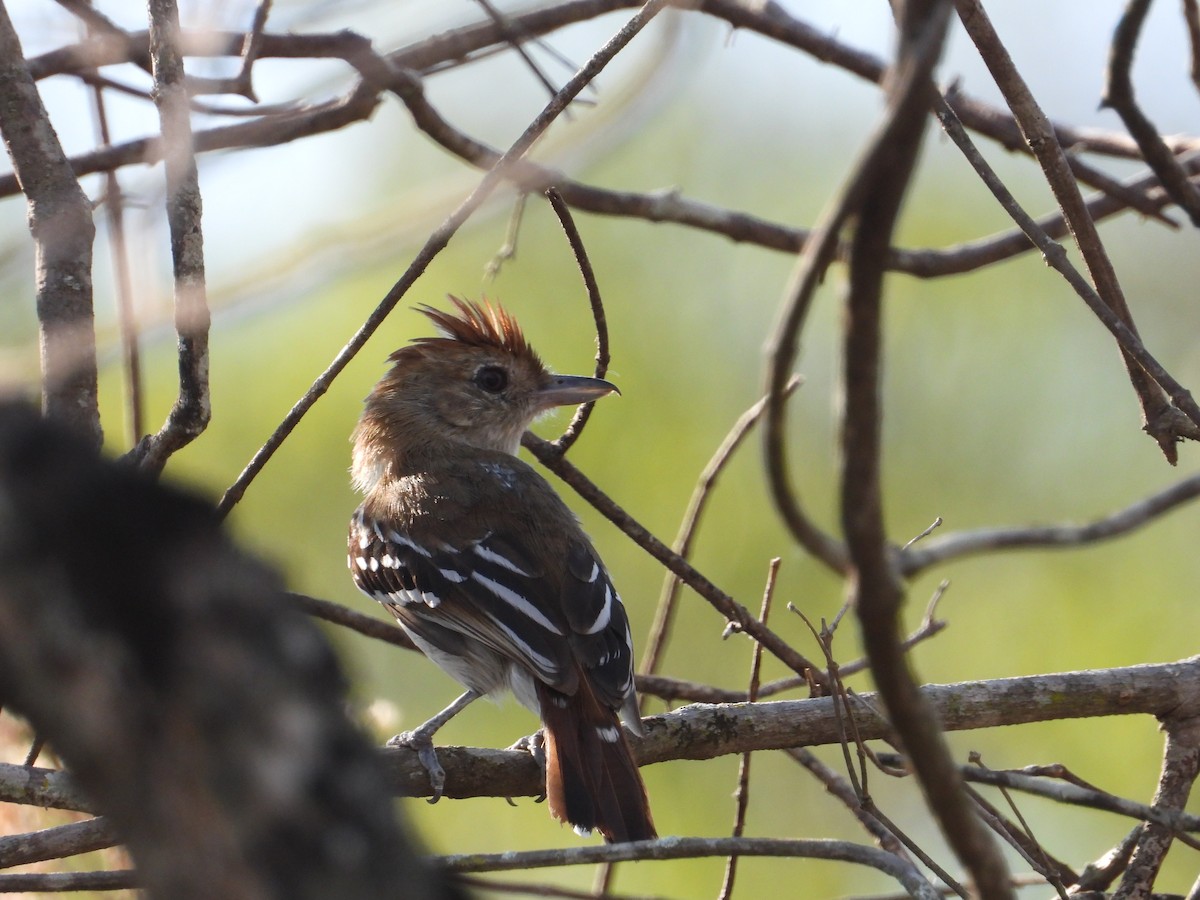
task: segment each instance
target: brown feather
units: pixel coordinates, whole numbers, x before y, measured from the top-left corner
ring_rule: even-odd
[[[598,701],[586,680],[581,678],[579,691],[569,696],[538,682],[537,687],[544,727],[546,758],[546,792],[551,815],[583,831],[599,831],[609,843],[652,839],[658,836],[650,812],[645,787],[615,712]],[[615,740],[604,740],[602,733],[615,734]]]
[[[540,368],[542,364],[536,353],[528,343],[518,322],[501,306],[484,299],[480,304],[450,295],[450,299],[458,310],[458,315],[427,305],[422,305],[416,308],[429,318],[442,333],[442,337],[426,337],[414,339],[415,344],[436,344],[451,341],[468,346],[499,349],[536,362]]]

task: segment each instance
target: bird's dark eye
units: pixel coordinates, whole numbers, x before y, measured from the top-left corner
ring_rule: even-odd
[[[499,393],[508,386],[508,374],[503,368],[496,366],[483,366],[474,374],[473,381],[478,387],[486,392],[494,394]]]

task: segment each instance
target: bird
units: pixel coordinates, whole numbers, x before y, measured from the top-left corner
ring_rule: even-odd
[[[466,692],[428,721],[388,742],[414,749],[430,776],[435,801],[446,781],[431,740],[438,729],[478,697],[509,692],[540,717],[542,729],[529,746],[545,767],[545,793],[552,816],[585,835],[598,830],[608,843],[657,837],[644,784],[621,725],[643,734],[634,687],[632,638],[628,617],[608,572],[575,515],[541,475],[517,456],[522,435],[534,420],[555,407],[590,402],[619,390],[601,378],[553,374],[530,345],[516,320],[501,305],[450,297],[454,310],[417,307],[433,323],[438,335],[417,338],[389,355],[390,368],[369,393],[353,435],[351,478],[364,499],[349,522],[348,565],[358,589],[386,606],[418,649],[466,688]]]

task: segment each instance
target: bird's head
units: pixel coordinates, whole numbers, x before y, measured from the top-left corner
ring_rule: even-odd
[[[451,297],[455,311],[443,311],[425,305],[419,309],[437,326],[439,336],[419,338],[389,356],[392,367],[367,398],[363,418],[355,434],[357,460],[363,440],[398,441],[431,440],[459,442],[476,447],[516,454],[523,432],[541,414],[555,407],[591,401],[618,390],[612,383],[592,377],[556,375],[547,369],[525,338],[516,320],[504,308],[487,302],[475,303]]]

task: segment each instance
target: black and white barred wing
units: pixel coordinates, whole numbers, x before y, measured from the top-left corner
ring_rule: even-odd
[[[349,564],[359,589],[390,608],[412,637],[452,656],[470,656],[472,640],[529,670],[537,679],[563,693],[574,694],[580,674],[587,677],[597,695],[611,708],[621,708],[632,692],[632,648],[627,616],[603,566],[586,542],[574,542],[564,563],[568,571],[555,579],[539,569],[516,541],[495,531],[457,545],[430,538],[420,541],[375,522],[359,510],[350,524]]]

